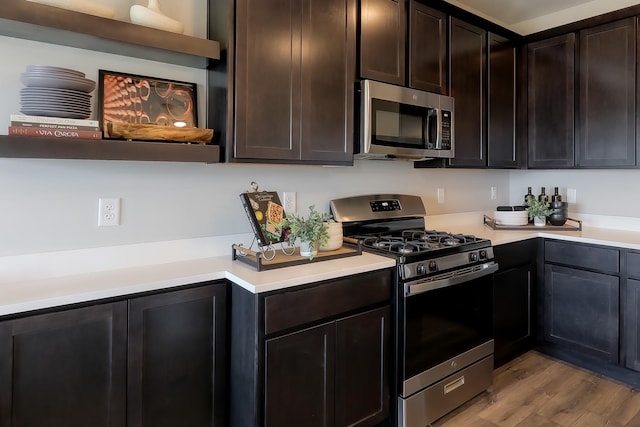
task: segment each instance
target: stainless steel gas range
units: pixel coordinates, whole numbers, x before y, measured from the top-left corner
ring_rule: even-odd
[[[395,371],[394,381],[397,398],[397,422],[400,427],[424,427],[491,386],[493,374],[493,313],[492,298],[493,274],[498,268],[490,241],[472,236],[425,229],[426,212],[420,197],[410,195],[378,194],[331,200],[331,210],[336,220],[342,222],[345,241],[355,243],[359,242],[364,250],[395,258],[397,271],[394,301],[395,341],[394,361]]]

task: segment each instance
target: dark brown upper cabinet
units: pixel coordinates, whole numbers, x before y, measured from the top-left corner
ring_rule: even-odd
[[[360,47],[359,70],[360,77],[400,85],[405,85],[405,55],[406,33],[406,21],[405,0],[361,0],[360,7]]]
[[[451,90],[450,95],[455,99],[455,158],[450,159],[450,165],[458,167],[486,167],[486,136],[485,113],[486,94],[485,90],[486,74],[486,49],[487,31],[456,18],[450,18],[450,76]]]
[[[446,14],[426,6],[416,1],[410,0],[409,41],[409,87],[442,94],[447,94],[447,83],[446,79],[447,73],[447,18]]]
[[[574,81],[575,63],[574,59],[575,33],[571,33],[529,44],[528,49],[528,168],[569,168],[574,166]]]
[[[578,109],[579,126],[577,130],[577,167],[627,167],[636,165],[636,18],[630,18],[579,31],[578,55],[579,61],[578,76],[579,80]]]
[[[447,15],[416,0],[362,0],[360,7],[360,44],[359,71],[360,77],[442,94],[447,93],[447,50]]]
[[[355,72],[356,0],[238,0],[236,4],[235,87],[235,127],[233,139],[234,147],[228,160],[242,162],[304,163],[315,164],[353,164],[353,107]]]
[[[528,167],[533,168],[620,168],[636,166],[638,153],[636,139],[636,96],[637,18],[632,17],[588,28],[528,44]]]
[[[487,166],[494,168],[516,168],[520,166],[520,159],[516,137],[516,74],[517,46],[510,40],[489,32],[488,39],[488,102],[487,125]]]

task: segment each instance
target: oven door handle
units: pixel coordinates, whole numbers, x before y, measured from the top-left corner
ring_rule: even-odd
[[[409,297],[429,291],[454,285],[469,281],[492,274],[498,270],[499,266],[498,264],[492,261],[481,265],[479,270],[473,271],[465,274],[455,275],[455,273],[451,276],[443,279],[433,280],[424,279],[411,282],[405,283],[404,288],[405,297]]]

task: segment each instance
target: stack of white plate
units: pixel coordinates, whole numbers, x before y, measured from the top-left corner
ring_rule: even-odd
[[[509,226],[519,226],[528,224],[528,213],[525,209],[521,211],[494,211],[494,217],[496,224],[500,225]]]
[[[21,81],[26,87],[21,90],[21,113],[29,115],[85,119],[91,116],[91,92],[95,89],[96,81],[85,78],[85,74],[79,71],[64,68],[42,65],[29,65],[25,72],[21,74]]]

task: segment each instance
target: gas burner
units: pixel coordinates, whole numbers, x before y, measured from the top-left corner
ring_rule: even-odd
[[[410,247],[402,246],[404,247],[402,247],[398,249],[398,253],[403,254],[413,253],[415,251]]]
[[[446,246],[454,246],[460,244],[460,242],[454,238],[450,237],[442,240],[441,241],[442,244]]]

